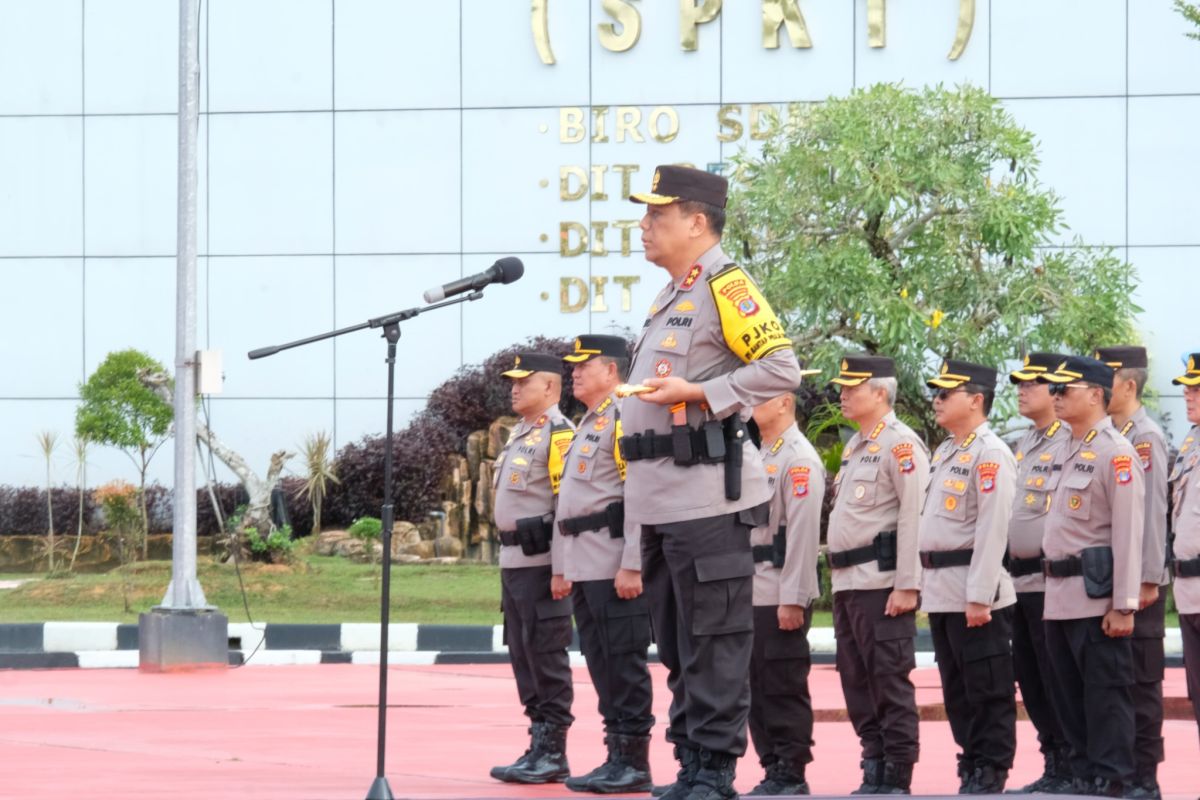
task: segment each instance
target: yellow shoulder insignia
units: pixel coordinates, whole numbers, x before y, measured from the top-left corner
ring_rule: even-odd
[[[970,447],[977,437],[975,433],[971,433],[963,442],[960,446],[960,449],[964,450]]]
[[[771,448],[770,451],[771,454],[776,454],[780,450],[784,443],[784,437],[779,437],[774,443]]]
[[[1120,430],[1120,434],[1123,436],[1127,436],[1129,432],[1134,426],[1134,420],[1130,418],[1126,423]]]
[[[880,421],[875,427],[869,437],[872,440],[876,439],[883,431],[886,427],[886,422]]]
[[[608,397],[596,408],[595,413],[597,414],[601,414],[609,408],[612,404],[612,396]]]
[[[624,481],[626,477],[626,461],[621,454],[620,445],[620,440],[623,435],[621,421],[618,415],[614,426],[613,437],[613,450],[614,460],[618,470],[621,480]]]
[[[1084,437],[1084,443],[1089,444],[1095,439],[1098,433],[1094,428]]]
[[[724,339],[729,349],[745,363],[750,363],[781,349],[791,347],[791,342],[774,313],[756,285],[739,267],[732,266],[707,279],[718,310]]]
[[[556,423],[551,429],[548,457],[548,470],[553,493],[557,496],[565,464],[566,455],[573,439],[574,431],[569,425]]]
[[[1045,434],[1045,438],[1049,439],[1054,437],[1058,432],[1061,428],[1061,422],[1057,420],[1047,429]]]

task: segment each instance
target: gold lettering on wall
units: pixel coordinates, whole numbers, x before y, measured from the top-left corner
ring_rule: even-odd
[[[560,142],[565,143],[577,143],[582,142],[586,133],[584,122],[585,117],[584,110],[579,107],[561,107],[560,112]]]
[[[718,141],[726,143],[735,142],[742,137],[744,130],[742,123],[736,118],[741,112],[741,107],[737,105],[723,105],[718,112],[718,132],[717,137]]]
[[[786,23],[788,35],[793,48],[806,49],[813,46],[805,20],[797,4],[798,0],[763,0],[762,5],[763,30],[762,39],[763,46],[768,49],[778,49],[780,45],[780,27]]]
[[[582,224],[575,222],[560,222],[560,257],[575,257],[581,255],[587,250],[589,238],[587,228]],[[572,234],[577,238],[577,244],[571,244]]]
[[[543,64],[552,65],[556,63],[551,47],[548,26],[548,0],[532,0],[532,30],[536,49]]]
[[[589,297],[588,285],[578,277],[567,276],[560,279],[560,311],[564,313],[577,313],[586,307]],[[576,300],[571,300],[572,289],[576,290],[579,296]]]
[[[616,22],[598,23],[598,37],[602,46],[613,52],[624,52],[636,46],[641,34],[641,17],[639,11],[631,5],[634,0],[602,0],[602,9]],[[622,27],[621,33],[615,32],[618,24]]]
[[[608,280],[608,276],[600,276],[596,275],[591,277],[592,287],[592,299],[591,312],[604,313],[608,311],[608,307],[605,298],[605,287]]]
[[[621,311],[628,312],[632,310],[632,292],[631,287],[640,282],[640,276],[622,276],[618,275],[613,277],[614,282],[622,287],[621,294]]]
[[[886,46],[886,0],[867,0],[867,21],[868,43],[871,48],[882,48]]]
[[[645,142],[644,138],[638,129],[642,119],[641,109],[637,107],[618,107],[617,111],[616,132],[616,141],[624,143],[627,133],[633,142]]]
[[[651,112],[648,123],[652,138],[656,141],[662,143],[669,143],[677,137],[679,130],[679,116],[672,106],[658,106]],[[664,117],[668,120],[668,127],[665,133],[661,131],[659,123]]]
[[[639,171],[639,166],[632,164],[613,164],[613,170],[621,175],[621,200],[629,200],[631,191],[631,175]]]
[[[680,0],[680,37],[682,49],[686,51],[694,51],[698,49],[698,25],[710,22],[720,14],[723,0],[703,0],[703,5],[697,6],[693,0]]]
[[[631,232],[639,227],[639,220],[619,220],[612,223],[613,228],[620,230],[621,234],[621,253],[622,257],[629,257],[631,254]]]
[[[971,37],[975,18],[976,0],[960,0],[959,16],[955,39],[948,56],[948,60],[957,60],[963,53]]]
[[[586,173],[582,168],[574,166],[562,166],[560,170],[560,201],[573,201],[581,199],[586,195],[588,188],[588,178]],[[578,179],[578,188],[571,188],[571,178]]]

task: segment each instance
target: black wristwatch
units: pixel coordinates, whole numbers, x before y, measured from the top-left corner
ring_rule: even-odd
[[[1135,613],[1134,609],[1114,609],[1120,614],[1124,616],[1129,616]]]

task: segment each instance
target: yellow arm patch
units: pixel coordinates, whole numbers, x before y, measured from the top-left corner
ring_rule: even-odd
[[[735,266],[726,269],[709,279],[709,285],[719,313],[723,336],[729,349],[745,363],[758,360],[778,350],[791,347],[791,343],[779,321],[756,285],[740,268]]]
[[[615,423],[613,433],[613,452],[614,460],[622,482],[626,480],[626,461],[621,454],[620,445],[620,440],[623,434],[621,421],[618,415]]]
[[[551,430],[548,458],[548,471],[552,489],[554,496],[558,494],[565,465],[566,455],[573,439],[574,432],[568,425],[554,425]]]

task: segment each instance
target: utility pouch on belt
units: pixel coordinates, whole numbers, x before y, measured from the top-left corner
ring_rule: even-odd
[[[875,541],[878,570],[883,571],[891,571],[897,569],[897,531],[881,531],[877,536]]]
[[[786,551],[787,547],[786,536],[786,527],[781,525],[773,536],[772,545],[772,563],[775,568],[783,568],[786,558]]]
[[[702,429],[707,455],[707,460],[713,463],[725,461],[727,450],[723,423],[718,420],[708,420],[703,424]]]
[[[1083,549],[1080,554],[1082,575],[1087,596],[1094,599],[1110,597],[1113,591],[1113,552],[1111,547],[1102,546]]]
[[[524,555],[529,556],[539,555],[550,551],[552,532],[552,523],[542,516],[518,519],[516,523],[516,531],[517,541]]]
[[[618,501],[609,504],[605,509],[605,513],[608,519],[609,537],[615,539],[624,537],[624,505],[623,501]]]

